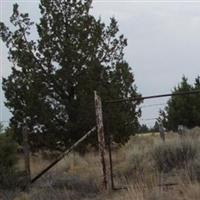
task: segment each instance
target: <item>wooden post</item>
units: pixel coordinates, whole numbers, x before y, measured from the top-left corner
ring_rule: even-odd
[[[30,163],[29,147],[28,142],[28,129],[26,125],[23,129],[23,143],[24,159],[25,170],[26,176],[26,187],[28,190],[31,182],[31,178]]]
[[[181,139],[183,138],[184,134],[184,126],[182,125],[178,125],[178,133]]]
[[[160,137],[163,143],[165,143],[165,131],[162,123],[160,121],[159,127]]]
[[[94,92],[95,105],[96,117],[97,129],[98,135],[99,151],[101,159],[102,168],[103,172],[103,187],[106,191],[107,189],[107,183],[108,185],[107,176],[106,160],[105,157],[105,141],[104,130],[103,123],[102,106],[101,99],[97,94],[95,90]]]

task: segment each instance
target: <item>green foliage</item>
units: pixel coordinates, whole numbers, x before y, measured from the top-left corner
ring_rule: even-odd
[[[11,187],[12,184],[14,180],[12,179],[14,178],[16,174],[15,167],[17,161],[16,154],[17,147],[15,142],[8,136],[4,134],[0,135],[0,187]]]
[[[152,129],[152,132],[159,132],[159,125],[158,121],[156,121]]]
[[[178,125],[183,125],[189,128],[192,128],[200,125],[200,94],[189,94],[191,95],[177,96],[172,96],[168,102],[166,107],[164,111],[160,111],[160,115],[159,117],[163,123],[164,126],[169,130],[177,130]],[[187,92],[191,92],[193,91],[200,90],[200,77],[198,76],[195,81],[194,85],[188,83],[187,77],[183,77],[182,80],[178,86],[174,88],[173,92],[171,93]]]
[[[141,124],[138,129],[138,133],[146,133],[150,132],[150,130],[146,124]]]
[[[182,168],[186,167],[189,162],[195,160],[197,157],[199,149],[198,150],[198,145],[193,142],[189,140],[184,140],[180,142],[176,142],[176,141],[171,143],[161,144],[155,147],[152,152],[152,157],[154,161],[155,165],[156,168],[161,172],[168,172],[176,168]]]
[[[5,91],[6,105],[10,110],[13,115],[11,121],[11,125],[17,136],[19,143],[21,140],[22,127],[26,124],[29,128],[30,143],[32,147],[41,148],[45,146],[51,148],[57,148],[58,142],[66,146],[70,145],[95,125],[94,96],[92,91],[96,90],[103,100],[112,99],[134,97],[137,93],[137,89],[134,83],[134,77],[130,67],[124,59],[124,49],[127,44],[127,40],[119,32],[117,21],[112,17],[109,25],[104,24],[101,19],[97,19],[90,14],[90,2],[77,0],[69,1],[40,0],[40,8],[41,16],[40,21],[36,26],[38,34],[38,41],[29,40],[29,36],[33,23],[30,19],[28,14],[23,14],[19,12],[17,3],[14,5],[13,14],[10,21],[14,26],[14,31],[10,31],[3,23],[0,23],[0,36],[7,46],[9,50],[9,59],[13,64],[11,76],[3,80],[3,90]],[[120,104],[104,106],[104,110],[105,130],[113,135],[114,140],[119,143],[125,143],[138,125],[138,118],[141,112],[135,108],[140,103],[125,102]],[[88,140],[89,143],[94,143],[97,138]]]

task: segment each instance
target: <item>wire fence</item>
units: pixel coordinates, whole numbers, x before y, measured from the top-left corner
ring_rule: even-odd
[[[66,155],[67,155],[86,138],[93,132],[96,130],[96,127],[92,127],[94,128],[92,129],[81,138],[68,149],[65,151],[59,156],[58,156],[56,160],[54,161],[44,169],[37,175],[31,179],[30,180],[30,184],[35,182],[37,180],[47,172],[62,159],[66,157]],[[179,93],[155,95],[142,97],[143,96],[137,96],[133,98],[123,99],[117,99],[105,101],[103,102],[107,104],[114,103],[121,103],[127,101],[139,101],[149,99],[161,98],[165,97],[174,96],[181,96],[199,94],[200,92],[200,90],[196,90],[198,91],[187,92],[183,92]],[[103,125],[102,114],[102,110],[96,107],[97,123],[97,129],[100,134],[100,140],[103,135],[104,138]],[[110,148],[109,157],[107,154],[108,159],[110,159],[110,164],[106,163],[103,164],[106,165],[102,167],[109,169],[111,169],[110,172],[108,169],[108,174],[110,174],[112,180],[113,178],[113,170],[111,168],[111,164],[113,164],[111,156],[112,154],[111,150]],[[143,108],[148,108],[153,107],[162,106],[165,104],[163,103],[159,103],[155,104],[150,104],[142,106],[140,107]],[[153,117],[154,118],[150,118],[142,119],[140,120],[147,121],[158,119]],[[102,153],[101,151],[102,145],[105,141],[101,144],[100,144],[102,141],[99,140],[100,148],[100,154],[102,157]],[[4,124],[9,123],[9,121],[2,121],[4,120],[0,121],[0,122]],[[96,100],[98,100],[100,105],[101,105],[101,99],[100,97]],[[102,124],[100,128],[98,122],[101,122]],[[105,174],[99,176],[103,177],[105,180]]]

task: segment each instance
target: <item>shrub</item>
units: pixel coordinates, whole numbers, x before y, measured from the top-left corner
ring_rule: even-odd
[[[16,155],[17,147],[15,142],[8,136],[4,134],[0,135],[0,186],[1,188],[6,187],[12,187],[10,186],[14,183],[13,178],[15,175],[16,174],[15,167],[17,160]]]
[[[189,176],[190,180],[191,180],[195,181],[193,180],[200,182],[200,159],[198,158],[190,162],[187,166],[187,172]]]
[[[157,146],[153,149],[152,154],[153,160],[155,164],[155,167],[161,172],[168,172],[175,168],[183,168],[191,161],[196,159],[198,152],[198,147],[195,143],[190,140],[182,140],[184,141],[176,142],[176,141],[171,143],[165,144],[161,144]]]

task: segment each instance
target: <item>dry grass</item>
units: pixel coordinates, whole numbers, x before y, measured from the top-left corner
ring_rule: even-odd
[[[128,143],[113,152],[113,160],[115,185],[117,188],[124,187],[124,189],[114,191],[104,192],[101,191],[102,171],[98,152],[91,152],[82,157],[77,153],[72,153],[67,157],[58,163],[51,171],[32,186],[29,193],[21,193],[14,196],[12,192],[7,192],[2,199],[11,199],[20,200],[45,200],[49,199],[56,200],[61,199],[74,200],[83,199],[87,200],[91,199],[98,200],[102,199],[113,200],[168,200],[170,196],[171,200],[200,200],[200,185],[196,178],[191,178],[191,169],[196,172],[200,171],[200,165],[194,165],[194,163],[189,163],[193,166],[187,165],[185,168],[172,170],[168,173],[160,173],[154,168],[155,164],[152,158],[151,153],[155,146],[162,144],[158,134],[144,135],[146,136],[137,136],[131,137]],[[31,163],[32,175],[35,175],[51,162],[54,159],[45,159],[40,153],[37,157],[31,156]],[[198,128],[195,128],[184,138],[192,140],[199,141],[200,137],[200,132]],[[169,144],[175,143],[181,139],[173,132],[167,134],[166,139],[166,143]],[[19,164],[19,168],[23,168],[23,161],[21,157]],[[177,183],[177,185],[171,186],[163,186],[169,183]],[[9,198],[5,198],[6,194]]]

